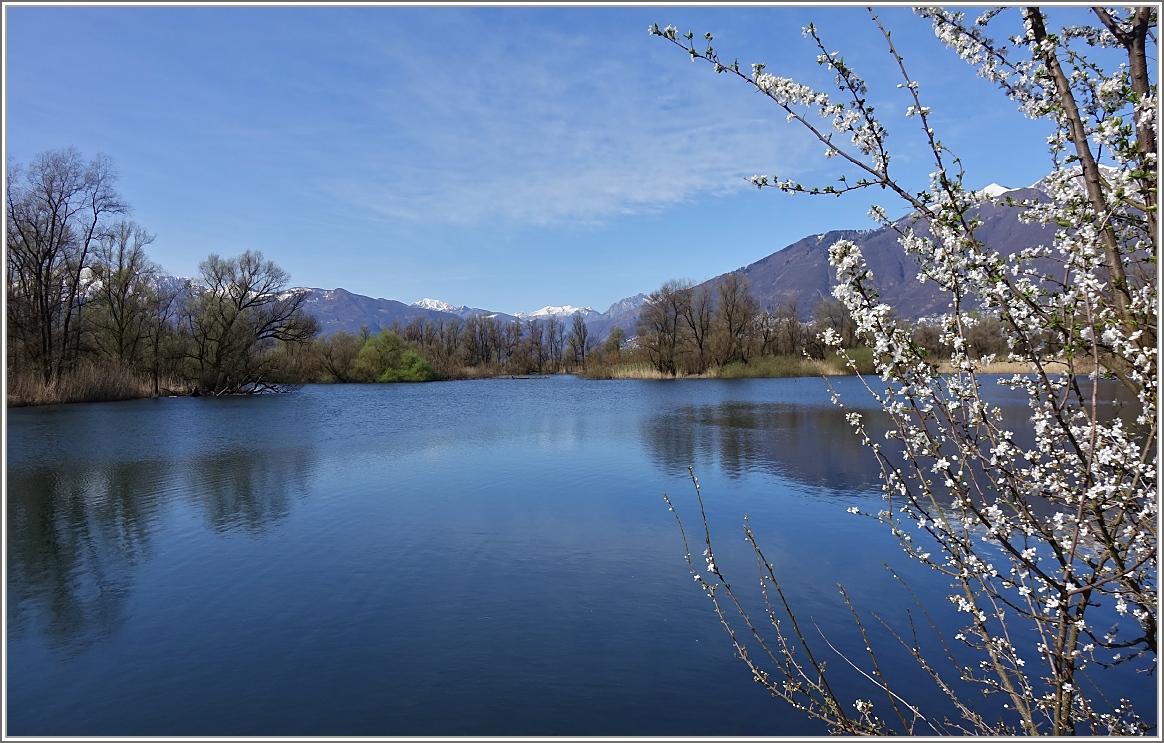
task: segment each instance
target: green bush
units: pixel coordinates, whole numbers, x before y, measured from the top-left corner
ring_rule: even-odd
[[[378,335],[369,337],[357,355],[352,371],[353,381],[370,382],[423,382],[437,379],[437,375],[432,366],[414,350],[406,348],[400,337],[390,330],[384,330]]]
[[[397,366],[388,368],[377,378],[377,382],[423,382],[436,380],[437,375],[429,363],[413,350],[409,349],[404,351],[400,356]]]

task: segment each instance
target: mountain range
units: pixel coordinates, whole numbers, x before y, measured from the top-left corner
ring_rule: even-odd
[[[839,240],[847,239],[859,246],[874,277],[881,299],[894,308],[903,318],[912,319],[946,313],[948,300],[932,282],[922,283],[917,278],[918,264],[900,247],[897,229],[914,225],[913,215],[908,215],[889,226],[865,231],[837,230],[806,237],[738,271],[750,280],[752,292],[762,306],[773,307],[796,296],[798,315],[807,320],[816,302],[831,297],[831,290],[835,282],[833,269],[828,262],[828,249]],[[974,214],[984,221],[976,232],[977,237],[992,249],[1008,256],[1026,247],[1050,243],[1054,236],[1054,227],[1022,222],[1017,218],[1022,209],[985,199]],[[1028,188],[1005,190],[1006,196],[1015,201],[1044,197],[1043,192]],[[706,282],[715,285],[724,278],[720,276]],[[918,234],[929,235],[927,230],[918,225]]]
[[[465,306],[458,307],[440,300],[428,298],[409,304],[390,299],[374,298],[352,293],[340,288],[330,290],[302,287],[309,292],[303,306],[306,311],[315,316],[320,325],[321,334],[326,336],[341,330],[356,335],[365,324],[373,334],[392,326],[395,321],[403,325],[418,317],[447,320],[456,317],[464,319],[474,316],[494,317],[500,322],[557,317],[566,325],[575,313],[581,313],[592,332],[605,336],[613,325],[627,322],[628,312],[633,315],[626,327],[632,330],[637,317],[637,311],[648,295],[642,294],[615,302],[607,312],[599,312],[589,307],[579,308],[569,305],[544,307],[534,312],[510,314]]]
[[[895,308],[902,318],[913,319],[940,314],[947,310],[947,300],[933,283],[918,282],[916,262],[899,246],[897,228],[913,224],[912,214],[888,226],[870,230],[835,230],[807,236],[753,263],[718,276],[700,284],[713,290],[728,274],[739,273],[749,280],[752,293],[762,307],[772,308],[795,298],[799,316],[807,320],[817,302],[830,297],[835,275],[828,263],[828,248],[843,238],[858,244],[873,274],[882,299]],[[312,288],[305,303],[305,309],[316,316],[325,336],[341,330],[356,334],[364,324],[374,333],[397,322],[405,324],[417,317],[438,318],[491,316],[505,322],[555,316],[568,323],[574,313],[581,312],[593,337],[603,339],[617,324],[633,337],[640,308],[647,299],[646,292],[617,301],[602,313],[589,307],[549,306],[527,313],[507,314],[426,298],[412,304],[357,295],[340,288],[329,290]],[[1019,221],[1020,208],[999,202],[1002,195],[1014,201],[1045,197],[1039,182],[1030,188],[1011,189],[993,184],[978,192],[982,198],[976,213],[983,223],[976,233],[987,245],[1006,256],[1031,245],[1051,243],[1055,228]]]

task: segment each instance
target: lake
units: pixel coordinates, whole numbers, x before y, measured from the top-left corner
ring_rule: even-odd
[[[700,526],[687,466],[699,475],[721,561],[739,586],[755,582],[755,563],[740,531],[745,512],[798,609],[844,650],[856,647],[835,585],[842,581],[859,607],[892,616],[904,610],[881,562],[903,571],[923,595],[944,595],[942,582],[914,568],[882,527],[845,509],[877,510],[881,498],[876,472],[821,379],[590,381],[564,376],[545,379],[468,381],[419,385],[309,386],[290,394],[237,398],[179,398],[8,410],[7,437],[7,733],[16,736],[407,735],[800,735],[826,732],[754,683],[685,565],[678,527],[661,496],[670,493],[690,534]],[[832,380],[854,408],[868,407],[856,378]],[[857,678],[841,686],[846,698],[873,698],[869,684]],[[886,663],[891,673],[913,674],[907,660]]]

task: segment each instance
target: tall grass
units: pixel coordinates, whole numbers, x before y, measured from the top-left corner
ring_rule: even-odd
[[[1033,366],[1027,362],[996,361],[990,364],[978,364],[977,373],[984,374],[1030,374]],[[1049,361],[1044,364],[1048,373],[1059,373],[1067,370],[1067,364],[1059,361]],[[938,365],[939,373],[947,374],[956,372],[948,360],[941,360]]]
[[[464,365],[445,365],[436,367],[437,378],[442,381],[489,379],[509,374],[503,367],[495,363],[487,363],[474,366]]]
[[[9,407],[85,402],[101,402],[153,397],[153,386],[151,378],[122,365],[112,363],[84,362],[73,369],[66,371],[52,384],[45,384],[41,375],[25,373],[8,376],[6,402]],[[179,381],[167,379],[162,384],[165,393],[169,393],[169,387],[184,388]]]
[[[845,359],[834,354],[823,360],[817,360],[795,355],[754,357],[747,362],[736,362],[711,368],[702,374],[679,374],[678,378],[718,378],[722,379],[798,377],[807,376],[828,376],[850,374],[854,372]],[[637,379],[644,380],[673,379],[671,375],[660,372],[650,363],[641,361],[621,364],[591,364],[583,376],[592,379]],[[857,348],[848,351],[856,366],[856,371],[862,374],[874,373],[872,353],[869,349]]]
[[[735,362],[719,367],[716,371],[719,378],[727,379],[750,378],[771,378],[834,375],[840,373],[834,366],[825,362],[790,355],[788,356],[769,356],[753,358],[747,363]]]
[[[618,364],[607,364],[591,363],[583,375],[588,379],[653,380],[674,379],[672,375],[661,372],[649,362],[634,362]],[[715,376],[714,370],[702,375],[677,375],[681,378],[709,378]]]

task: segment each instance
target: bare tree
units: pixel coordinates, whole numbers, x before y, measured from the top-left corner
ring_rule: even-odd
[[[543,323],[537,318],[531,318],[525,322],[525,332],[519,347],[522,360],[521,371],[541,373],[549,357],[548,350],[545,343],[545,329]]]
[[[739,273],[729,273],[717,285],[718,300],[714,314],[714,324],[716,355],[717,364],[722,365],[737,361],[747,361],[751,353],[751,332],[759,310],[758,304],[750,292],[750,282]]]
[[[775,352],[784,355],[794,354],[803,349],[805,337],[805,331],[798,312],[798,295],[794,294],[784,298],[777,306],[774,311],[775,330],[773,342]]]
[[[470,365],[488,364],[498,361],[498,355],[500,351],[501,334],[495,317],[489,316],[474,315],[464,321],[462,333],[462,343]]]
[[[334,333],[330,337],[316,339],[312,345],[321,366],[326,376],[325,381],[333,380],[340,383],[347,383],[357,381],[353,371],[355,363],[363,344],[358,337],[341,330]]]
[[[658,290],[650,295],[641,308],[637,326],[637,334],[641,347],[645,349],[652,363],[659,372],[676,376],[679,370],[680,357],[685,341],[683,326],[688,294],[683,282],[672,281],[666,283]]]
[[[10,159],[8,165],[7,196],[7,255],[9,352],[15,363],[27,362],[49,384],[59,376],[62,369],[76,359],[80,344],[77,316],[86,294],[92,249],[107,218],[126,209],[114,187],[116,177],[111,160],[101,154],[86,163],[75,148],[40,153],[26,169]]]
[[[831,330],[837,334],[843,348],[854,348],[859,342],[857,334],[857,326],[852,314],[845,305],[835,298],[830,297],[820,300],[812,309],[812,326],[811,335],[815,340],[824,331]]]
[[[287,290],[289,274],[258,252],[248,251],[236,258],[225,258],[212,254],[200,264],[203,286],[191,299],[186,315],[188,333],[191,345],[190,356],[196,365],[198,385],[203,394],[220,394],[259,392],[279,388],[271,378],[270,352],[276,342],[308,343],[319,329],[315,320],[301,309],[307,295],[307,290]]]
[[[505,324],[501,334],[503,363],[508,363],[519,355],[519,351],[523,334],[523,323],[519,320],[514,320]]]
[[[683,299],[683,318],[692,343],[695,362],[691,371],[700,374],[706,371],[711,362],[710,335],[713,317],[713,302],[710,288],[705,284],[697,287],[687,286],[683,290],[686,295]]]
[[[440,359],[446,370],[451,369],[458,359],[462,351],[461,342],[461,333],[464,322],[460,317],[452,317],[443,323],[440,329]]]
[[[177,321],[181,309],[182,299],[191,294],[191,283],[188,278],[177,281],[168,280],[158,274],[151,275],[145,294],[147,307],[146,338],[149,355],[147,361],[155,397],[160,394],[160,381],[163,365],[171,372],[175,371],[176,362],[182,358],[184,342],[179,333]]]
[[[137,223],[123,219],[103,231],[96,245],[92,267],[93,289],[89,320],[95,344],[102,354],[128,364],[136,364],[141,360],[142,346],[150,334],[150,320],[155,308],[151,293],[160,269],[146,256],[145,247],[156,239]]]
[[[622,327],[615,325],[610,331],[602,346],[602,352],[608,361],[617,360],[620,356],[626,342],[626,332]]]
[[[546,320],[546,343],[548,354],[548,359],[552,373],[560,371],[563,357],[564,329],[559,319],[551,314]]]
[[[585,371],[587,356],[592,346],[589,329],[581,312],[575,312],[572,317],[572,325],[566,340],[571,350],[574,363],[580,365]]]
[[[419,315],[410,319],[407,325],[397,331],[397,334],[406,341],[414,343],[420,343],[424,336],[424,326],[427,319],[424,315]]]

